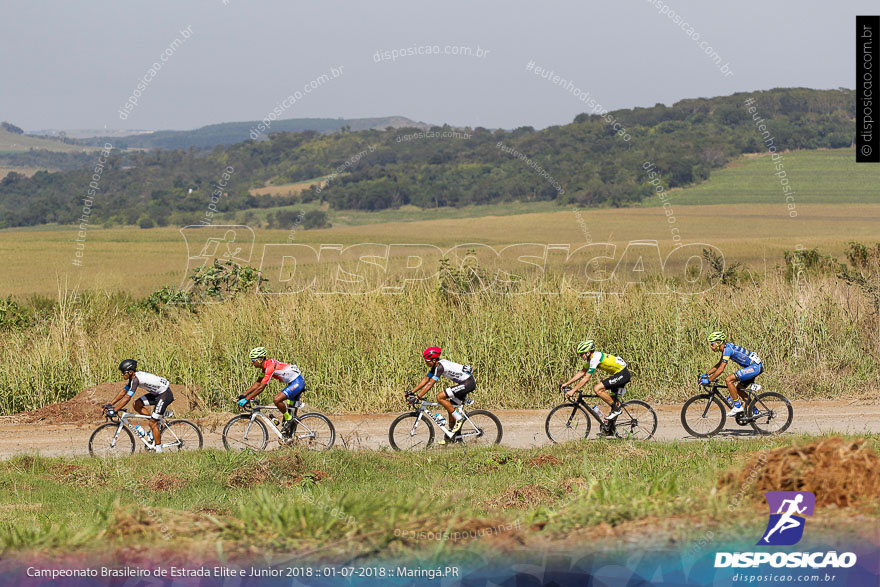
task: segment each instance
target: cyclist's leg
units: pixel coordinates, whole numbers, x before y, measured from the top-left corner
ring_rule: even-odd
[[[444,390],[437,394],[437,400],[446,410],[449,414],[449,419],[446,424],[447,429],[451,432],[458,433],[464,420],[464,416],[460,414],[459,408],[469,393],[476,389],[478,382],[471,376],[469,379],[452,387],[448,387]],[[446,444],[446,438],[440,438],[439,444]]]
[[[150,418],[149,423],[153,433],[154,443],[157,446],[161,444],[161,432],[159,423],[164,417],[167,406],[174,401],[174,397],[170,387],[160,394],[156,394],[156,402]]]
[[[298,399],[305,389],[305,384],[303,376],[299,376],[290,383],[281,391],[273,397],[273,402],[281,414],[284,421],[290,420],[292,416],[288,415],[287,402],[289,400],[294,402]],[[294,408],[293,416],[297,416],[297,408]]]
[[[740,401],[740,396],[738,388],[738,379],[736,373],[731,373],[726,376],[725,381],[728,391],[731,397],[735,402]]]
[[[145,416],[150,416],[153,411],[153,406],[155,406],[158,400],[156,394],[148,393],[135,400],[133,407],[134,411]],[[156,433],[153,425],[154,421],[151,419],[147,421],[147,423],[155,443]]]
[[[453,415],[455,407],[450,398],[454,397],[454,390],[460,386],[453,387],[442,389],[438,392],[437,399],[438,403],[448,412],[447,423],[447,427],[450,428],[453,426]]]
[[[741,401],[744,403],[748,401],[748,395],[744,390],[762,370],[760,364],[753,364],[728,375],[725,381],[732,398],[736,401]]]
[[[617,390],[623,387],[631,381],[631,374],[627,367],[617,373],[596,384],[593,389],[595,393],[613,409],[617,408]],[[614,398],[610,393],[614,393]]]

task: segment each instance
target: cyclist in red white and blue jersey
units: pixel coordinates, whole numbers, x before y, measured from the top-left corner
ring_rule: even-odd
[[[268,350],[263,347],[256,347],[250,351],[249,356],[253,366],[261,371],[261,374],[255,383],[242,395],[238,399],[238,405],[245,406],[249,400],[258,396],[273,378],[278,380],[285,384],[284,388],[273,397],[273,403],[282,415],[286,430],[292,417],[287,407],[288,400],[292,403],[294,411],[293,416],[297,415],[296,403],[306,387],[301,371],[296,364],[283,362],[268,358]]]
[[[718,378],[724,371],[728,363],[731,359],[742,368],[727,375],[725,381],[731,397],[734,401],[733,408],[728,412],[727,416],[733,416],[744,411],[744,407],[740,399],[740,394],[764,369],[759,355],[740,346],[726,341],[726,334],[722,331],[715,331],[710,334],[707,339],[713,351],[722,353],[722,357],[718,363],[706,373],[700,375],[700,383],[706,385]],[[742,400],[746,400],[747,396],[743,394]]]

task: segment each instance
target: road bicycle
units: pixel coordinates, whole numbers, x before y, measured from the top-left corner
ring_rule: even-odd
[[[726,384],[716,381],[706,385],[700,385],[705,392],[696,395],[687,400],[681,410],[681,422],[686,431],[694,437],[705,438],[718,434],[724,427],[727,419],[726,410],[733,408],[733,401],[728,395],[729,391]],[[761,386],[754,383],[739,393],[747,398],[744,411],[735,415],[736,423],[741,426],[750,425],[757,433],[765,435],[780,434],[789,428],[793,419],[793,409],[788,399],[778,392],[760,392]]]
[[[432,413],[432,409],[440,405],[436,402],[429,402],[421,398],[417,398],[416,410],[399,415],[392,423],[389,430],[389,441],[392,448],[399,451],[409,451],[426,449],[432,445],[435,437],[434,424],[438,426],[441,434],[445,434],[448,442],[460,443],[475,446],[496,444],[500,443],[503,434],[501,422],[491,411],[481,410],[464,411],[463,407],[473,405],[473,400],[467,396],[463,402],[454,397],[449,400],[463,413],[464,421],[460,430],[453,437],[443,425],[443,418]]]
[[[585,394],[579,389],[576,399],[559,405],[552,409],[546,419],[545,430],[549,439],[555,443],[587,438],[591,430],[591,422],[594,418],[600,424],[600,431],[605,435],[624,439],[647,440],[653,437],[657,428],[657,415],[649,404],[640,400],[629,400],[621,404],[621,413],[613,420],[607,421],[589,405],[585,398],[599,398],[598,394]],[[626,389],[622,388],[610,393],[615,400],[626,393]],[[566,393],[572,389],[566,386],[561,392]]]
[[[122,411],[104,411],[107,422],[99,426],[91,435],[88,446],[90,455],[101,457],[125,456],[134,452],[137,438],[142,442],[146,451],[155,451],[156,447],[149,426],[140,427],[148,429],[142,435],[137,429],[135,420],[150,420],[153,416]],[[203,445],[203,439],[200,429],[192,422],[181,419],[173,419],[173,411],[169,409],[159,421],[163,451],[172,451],[199,450]]]
[[[269,431],[273,433],[273,439],[283,446],[287,445],[304,446],[308,449],[322,451],[331,448],[335,441],[335,429],[331,421],[324,415],[313,412],[295,416],[291,413],[291,420],[283,422],[273,415],[267,415],[266,411],[277,409],[275,405],[259,405],[251,399],[245,407],[239,406],[245,413],[234,417],[225,425],[222,435],[223,445],[228,450],[243,450],[248,449],[265,450],[269,439]],[[289,403],[289,409],[303,407],[304,403],[298,401]]]

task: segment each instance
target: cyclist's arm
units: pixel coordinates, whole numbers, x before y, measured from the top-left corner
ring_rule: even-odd
[[[564,387],[567,386],[580,379],[584,377],[587,373],[586,369],[582,369],[577,371],[575,375],[561,385]]]
[[[254,398],[258,396],[267,387],[267,383],[263,383],[262,379],[257,381],[244,392],[244,397],[249,400]]]
[[[713,381],[723,373],[727,365],[727,361],[722,359],[711,369],[707,373],[710,381]]]
[[[116,411],[120,410],[127,405],[130,399],[138,388],[139,382],[135,375],[129,382],[127,386],[121,390],[111,403]],[[117,406],[117,402],[122,402]]]
[[[113,407],[114,410],[118,411],[128,403],[128,398],[127,393],[125,389],[122,389],[117,395],[110,403]],[[121,403],[117,408],[116,404],[124,398],[126,398],[124,402]]]
[[[572,388],[571,393],[576,392],[586,385],[590,381],[593,371],[594,370],[583,370],[578,373],[583,373],[581,380]]]
[[[430,377],[426,376],[412,389],[412,393],[418,393],[421,389],[426,387],[429,383],[433,381]],[[426,394],[428,389],[431,389],[427,387]]]

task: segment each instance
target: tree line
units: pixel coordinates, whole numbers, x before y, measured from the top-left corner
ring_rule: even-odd
[[[538,130],[526,126],[512,130],[456,129],[449,127],[346,131],[323,135],[315,131],[271,134],[266,141],[249,140],[208,151],[186,150],[113,153],[105,166],[91,216],[92,223],[134,224],[145,217],[160,225],[193,223],[204,211],[221,171],[229,165],[236,169],[216,207],[220,213],[318,202],[336,209],[378,210],[408,205],[424,207],[475,205],[509,201],[556,201],[561,204],[585,206],[626,206],[639,202],[655,192],[642,165],[651,161],[666,189],[702,182],[716,169],[741,154],[767,151],[743,102],[753,97],[779,150],[850,147],[853,143],[855,106],[853,90],[817,90],[794,88],[685,100],[672,104],[611,112],[632,138],[625,142],[601,115],[579,114],[572,123]],[[92,165],[72,171],[39,172],[29,179],[14,173],[0,181],[0,226],[23,226],[54,222],[72,223],[80,216],[81,199],[92,176]],[[251,195],[250,188],[318,179],[325,180],[294,196]],[[511,148],[528,159],[511,155]]]

